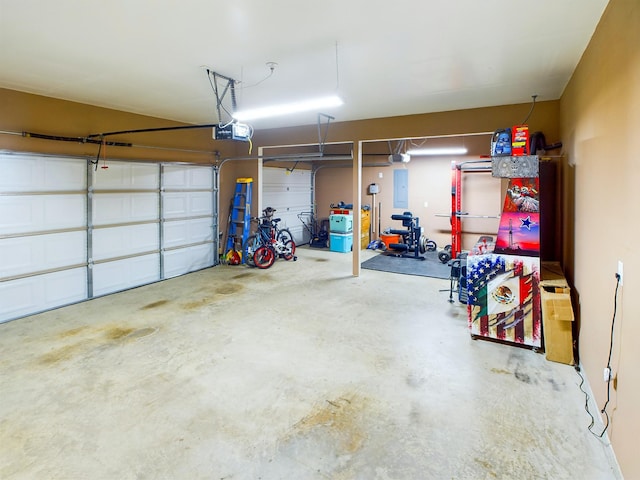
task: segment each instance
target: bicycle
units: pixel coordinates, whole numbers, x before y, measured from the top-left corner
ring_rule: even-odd
[[[259,222],[256,233],[248,237],[243,246],[243,257],[247,265],[265,269],[271,267],[278,257],[286,260],[297,259],[295,256],[295,250],[296,246],[291,233],[287,228],[279,228],[278,223],[282,220],[279,218],[273,218],[274,209],[269,207],[263,211],[264,216],[252,218],[252,221]]]

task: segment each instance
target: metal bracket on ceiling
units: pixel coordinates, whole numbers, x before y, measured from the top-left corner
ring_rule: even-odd
[[[221,110],[224,110],[230,117],[232,117],[232,113],[236,111],[237,105],[235,91],[236,80],[213,71],[207,68],[207,75],[216,98],[216,107],[219,124],[222,124],[222,114]],[[227,93],[230,93],[231,99],[231,106],[232,110],[230,113],[222,104]],[[227,83],[221,88],[218,83],[219,79]],[[233,117],[231,119],[229,123],[233,122]]]
[[[330,122],[335,119],[335,117],[322,113],[318,113],[318,119],[317,121],[318,133],[319,151],[322,157],[324,153],[324,146],[325,144]],[[322,136],[321,125],[322,125],[321,118],[324,117],[327,119],[325,132],[324,133],[324,137]]]

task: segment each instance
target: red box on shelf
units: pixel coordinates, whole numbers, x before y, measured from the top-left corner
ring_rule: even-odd
[[[512,128],[512,156],[523,156],[529,154],[529,129],[527,125],[518,125],[513,127]]]

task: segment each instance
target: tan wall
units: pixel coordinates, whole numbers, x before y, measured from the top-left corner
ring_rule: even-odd
[[[338,122],[330,124],[326,142],[407,138],[415,138],[427,136],[489,132],[523,122],[530,109],[530,104],[521,104],[496,107],[465,110],[364,120],[348,122]],[[302,127],[256,131],[253,143],[260,146],[318,143],[318,129],[316,124]],[[527,122],[532,131],[539,130],[544,132],[549,143],[559,140],[559,103],[555,101],[538,101],[533,113]]]
[[[452,242],[449,219],[435,215],[451,212],[451,161],[481,160],[479,156],[490,154],[490,136],[460,138],[428,139],[427,145],[434,143],[460,146],[461,142],[470,150],[467,157],[415,157],[407,164],[396,164],[385,167],[363,168],[361,203],[371,205],[373,198],[366,193],[369,183],[378,183],[381,193],[376,196],[376,204],[382,203],[380,228],[399,228],[398,223],[391,220],[391,215],[405,209],[393,209],[393,169],[404,168],[409,170],[409,211],[418,216],[427,236],[435,241],[440,248]],[[330,125],[326,142],[356,142],[363,140],[371,144],[376,140],[411,138],[490,132],[522,122],[531,108],[529,104],[479,109],[337,123]],[[464,173],[462,193],[463,210],[472,215],[497,215],[502,211],[502,195],[500,182],[487,173]],[[332,203],[353,203],[351,168],[327,168],[318,170],[316,185],[317,214],[319,218],[327,217]],[[256,133],[255,143],[263,146],[318,143],[317,125],[287,129],[267,130]],[[528,123],[532,131],[544,131],[548,144],[559,141],[559,102],[537,102]],[[468,219],[463,221],[463,249],[470,249],[480,235],[495,235],[498,228],[498,219]],[[362,162],[384,163],[386,156],[365,156]]]
[[[95,158],[98,152],[98,145],[92,144],[45,140],[9,134],[8,132],[28,132],[55,136],[82,137],[95,133],[185,125],[179,123],[161,119],[9,90],[0,89],[0,132],[0,149],[15,151],[90,157]],[[248,156],[247,143],[213,141],[211,128],[150,133],[125,134],[105,138],[112,141],[132,143],[136,147],[106,147],[106,160],[122,160],[184,162],[202,164],[215,164],[217,150],[221,159],[229,157]],[[221,228],[226,229],[229,199],[233,196],[235,177],[257,177],[257,162],[231,161],[221,168],[220,217]]]
[[[82,137],[95,133],[182,125],[175,122],[4,89],[0,89],[0,132],[30,132],[61,136]],[[116,141],[133,143],[135,148],[107,147],[107,159],[162,161],[181,161],[195,163],[215,163],[214,151],[219,151],[220,158],[256,156],[260,146],[318,143],[317,124],[305,127],[262,131],[256,132],[253,149],[250,156],[247,144],[236,142],[217,142],[211,139],[211,129],[120,135],[107,138]],[[523,104],[482,109],[337,123],[330,124],[326,141],[355,143],[360,140],[372,140],[445,135],[489,131],[522,122],[531,105]],[[448,218],[436,218],[435,213],[450,213],[450,158],[417,158],[409,164],[380,168],[364,168],[363,173],[362,203],[371,205],[373,198],[366,193],[367,186],[375,181],[381,185],[381,194],[376,197],[376,203],[382,202],[381,228],[397,228],[389,216],[400,211],[392,208],[393,168],[409,168],[410,211],[420,218],[426,234],[441,246],[451,243]],[[351,169],[347,168],[319,169],[316,186],[318,217],[329,216],[329,204],[341,201],[352,203]],[[0,133],[0,149],[19,151],[96,157],[98,145],[50,141]],[[497,214],[500,194],[495,189],[496,182],[487,175],[481,180],[475,175],[464,175],[463,208],[471,213]],[[226,230],[228,207],[237,177],[252,177],[256,179],[254,193],[258,191],[258,161],[232,161],[224,164],[221,170],[220,209],[220,226]],[[558,102],[538,102],[528,122],[532,130],[543,130],[551,143],[559,138]],[[465,220],[464,225],[464,247],[469,249],[479,234],[490,234],[497,230],[497,223],[484,220]],[[473,159],[489,151],[489,140],[484,137],[466,141]],[[365,163],[385,161],[387,157],[365,157]],[[258,215],[257,201],[253,202],[252,214]],[[286,149],[289,154],[297,149]],[[381,170],[384,178],[377,177]],[[311,168],[306,164],[299,168]]]
[[[636,442],[640,424],[640,309],[635,297],[640,289],[638,273],[640,269],[638,208],[634,193],[640,184],[640,160],[637,144],[640,127],[640,4],[637,0],[611,0],[594,36],[561,99],[562,135],[568,158],[573,165],[567,167],[567,182],[575,180],[575,199],[565,199],[565,205],[575,208],[575,220],[567,225],[568,233],[575,238],[575,248],[569,242],[567,273],[573,281],[579,309],[581,359],[600,409],[606,400],[606,384],[601,377],[607,361],[614,302],[615,275],[618,260],[624,261],[624,284],[618,297],[612,366],[616,380],[613,384],[611,402],[607,410],[612,419],[609,435],[625,478],[640,478],[640,459]]]
[[[177,122],[61,100],[4,89],[0,89],[0,130],[14,132],[31,132],[56,136],[83,137],[91,134],[136,129],[154,128],[185,125]],[[106,138],[110,140],[148,146],[200,151],[203,153],[161,150],[156,148],[139,148],[107,147],[107,157],[121,159],[182,161],[198,163],[210,163],[215,161],[214,151],[219,150],[222,157],[236,155],[235,145],[224,142],[213,142],[211,128],[196,130],[138,134],[125,134]],[[0,148],[9,150],[72,155],[96,156],[98,145],[49,141],[5,134],[0,136]]]
[[[396,164],[385,167],[375,167],[363,168],[361,200],[363,205],[373,206],[373,196],[366,191],[371,183],[377,183],[381,192],[375,196],[375,217],[375,234],[372,238],[379,238],[379,233],[387,228],[402,229],[400,222],[391,219],[391,215],[401,213],[406,210],[411,211],[413,215],[419,217],[425,235],[436,242],[440,249],[451,242],[451,231],[449,218],[439,216],[435,214],[449,214],[451,207],[451,161],[464,161],[466,157],[415,157],[409,164]],[[463,208],[471,214],[486,215],[498,215],[501,209],[501,180],[492,177],[490,173],[468,173],[463,175]],[[330,204],[336,204],[341,201],[352,204],[353,200],[351,192],[352,178],[352,168],[322,168],[317,175],[317,211],[320,218],[329,216]],[[498,228],[498,219],[469,219],[464,221],[463,247],[470,248],[481,234],[495,235]],[[397,169],[407,169],[409,173],[409,208],[404,209],[393,208],[393,172]]]

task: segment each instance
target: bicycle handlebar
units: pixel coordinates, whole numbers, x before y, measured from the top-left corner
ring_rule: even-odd
[[[251,221],[258,222],[265,220],[268,220],[274,224],[275,224],[281,221],[281,218],[271,218],[271,216],[263,216],[261,217],[253,217],[252,216]]]

